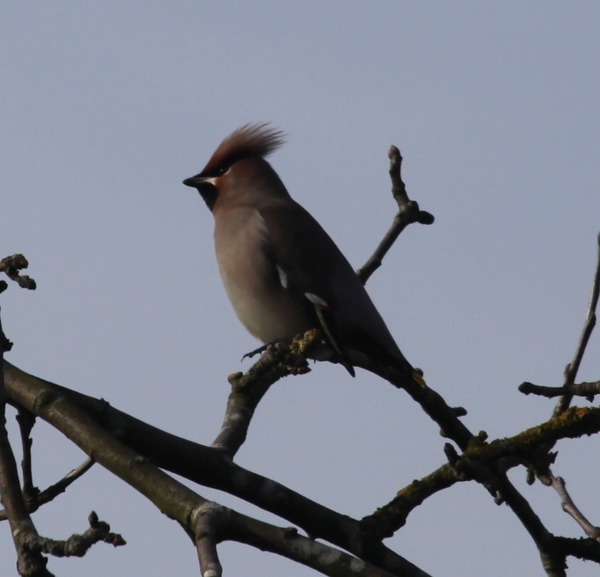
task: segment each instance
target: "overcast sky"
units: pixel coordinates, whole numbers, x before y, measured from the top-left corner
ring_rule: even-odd
[[[404,154],[404,179],[412,197],[437,218],[434,226],[410,226],[367,287],[404,353],[449,403],[468,408],[467,426],[495,437],[511,434],[548,418],[553,403],[519,395],[516,387],[525,380],[556,386],[573,354],[586,311],[600,227],[600,74],[600,4],[594,1],[320,2],[165,2],[4,2],[0,11],[1,80],[0,153],[0,257],[22,251],[39,286],[32,294],[12,287],[2,297],[2,323],[14,347],[7,359],[27,371],[108,401],[115,406],[178,435],[209,444],[218,431],[228,391],[227,374],[250,366],[239,357],[257,345],[237,321],[222,289],[212,250],[212,217],[198,194],[180,182],[200,170],[223,136],[248,121],[269,121],[289,134],[286,145],[271,160],[293,196],[314,214],[357,267],[365,261],[394,217],[387,172],[387,148],[394,142]],[[361,518],[392,498],[397,490],[444,463],[443,438],[407,396],[362,370],[354,380],[340,367],[319,364],[307,378],[290,378],[274,387],[260,406],[237,461],[339,511]],[[83,530],[92,508],[126,538],[128,546],[115,550],[101,543],[83,560],[50,560],[50,570],[62,577],[197,575],[196,553],[180,528],[120,481],[97,466],[64,495],[34,515],[39,531],[58,539]],[[434,576],[487,575],[543,575],[535,548],[508,508],[495,506],[480,485],[455,486],[419,508],[389,545]],[[594,524],[600,524],[598,439],[561,443],[554,471],[566,478],[573,496]],[[40,422],[35,431],[36,482],[44,488],[83,460],[80,452]],[[311,570],[233,543],[220,548],[226,575],[313,575]],[[574,537],[582,535],[549,488],[525,486],[522,469],[510,474],[553,532]],[[16,575],[9,527],[0,525],[0,576]],[[219,493],[198,488],[200,494],[286,527],[287,523]],[[600,342],[596,335],[581,368],[580,380],[598,379]],[[572,576],[596,576],[598,568],[571,560]]]

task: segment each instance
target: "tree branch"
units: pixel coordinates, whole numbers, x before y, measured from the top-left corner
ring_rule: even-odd
[[[306,359],[309,352],[321,339],[319,330],[313,330],[304,335],[299,335],[288,344],[280,343],[269,345],[256,363],[245,373],[238,372],[229,376],[231,389],[221,430],[211,446],[222,450],[232,459],[245,441],[252,417],[258,404],[271,386],[280,379],[289,375],[305,374],[310,371]]]
[[[395,567],[402,567],[402,577],[425,576],[424,572],[380,543],[371,533],[356,520],[328,509],[271,480],[250,472],[234,464],[224,451],[197,444],[162,431],[111,407],[107,403],[29,375],[5,361],[4,369],[7,392],[13,402],[24,406],[54,426],[102,465],[131,485],[148,498],[164,513],[177,520],[192,533],[193,529],[189,523],[194,511],[200,511],[208,502],[157,468],[165,469],[201,484],[223,490],[280,516],[303,528],[313,538],[323,538],[381,569],[395,573]],[[209,551],[205,545],[198,550]]]
[[[85,532],[79,535],[75,534],[64,540],[58,540],[42,537],[30,531],[23,541],[24,546],[30,551],[49,554],[56,557],[83,557],[92,546],[99,542],[110,544],[116,547],[125,545],[126,543],[122,536],[110,531],[110,527],[105,521],[100,521],[96,513],[92,511],[88,517],[89,527]]]
[[[24,498],[21,492],[15,457],[7,433],[5,412],[7,396],[3,372],[0,376],[0,495],[10,526],[17,557],[17,571],[24,577],[53,577],[46,569],[47,560],[39,552],[31,550],[26,544],[27,540],[38,536],[32,520],[28,513]],[[0,362],[4,363],[5,343],[9,342],[5,337],[0,319]]]
[[[517,388],[520,392],[526,395],[533,394],[549,398],[568,395],[572,397],[577,396],[584,397],[591,402],[596,394],[600,394],[600,381],[594,381],[592,382],[584,382],[556,387],[536,385],[529,382],[524,382]]]
[[[17,254],[0,259],[0,273],[4,273],[21,287],[30,290],[35,290],[36,284],[34,280],[28,276],[19,274],[21,270],[28,268],[29,264],[26,258],[21,254]],[[0,280],[0,293],[4,291],[7,287],[6,282]]]
[[[60,480],[41,491],[35,490],[33,494],[25,497],[26,505],[29,513],[33,513],[42,506],[50,502],[60,494],[66,491],[67,488],[89,470],[95,462],[91,459],[87,458],[82,464],[72,470]],[[0,511],[0,521],[6,520],[7,516],[6,511]]]
[[[431,496],[442,490],[446,489],[459,482],[468,480],[466,476],[462,476],[456,467],[449,464],[445,464],[423,478],[414,481],[407,486],[399,490],[393,500],[378,509],[370,515],[363,517],[361,522],[382,538],[390,537],[405,524],[409,514]]]
[[[373,273],[382,265],[383,259],[402,231],[410,224],[417,223],[428,225],[434,223],[434,216],[428,212],[420,210],[418,203],[409,199],[406,187],[401,176],[402,157],[398,148],[392,145],[389,149],[388,156],[390,160],[389,171],[392,187],[392,194],[398,206],[398,211],[390,228],[372,255],[363,266],[356,272],[364,285]]]
[[[565,386],[569,387],[574,384],[579,368],[582,359],[591,335],[594,329],[596,322],[596,310],[600,293],[600,234],[597,235],[597,263],[588,306],[586,318],[580,339],[573,359],[567,366],[565,370]],[[572,400],[572,395],[568,393],[561,397],[554,410],[555,415],[560,413],[568,408]]]
[[[573,518],[580,526],[588,537],[600,542],[600,528],[591,524],[575,504],[569,493],[566,489],[566,483],[563,478],[552,476],[552,486],[557,492],[561,498],[561,503],[563,510]]]

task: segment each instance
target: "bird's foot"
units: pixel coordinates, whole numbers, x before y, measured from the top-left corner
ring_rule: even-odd
[[[265,352],[273,343],[268,343],[261,346],[256,349],[244,354],[241,360],[243,361],[246,358],[251,358],[259,354],[261,354]]]

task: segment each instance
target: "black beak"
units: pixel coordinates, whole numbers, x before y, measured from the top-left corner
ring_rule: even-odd
[[[184,180],[183,184],[190,187],[199,188],[205,180],[204,178],[199,175],[195,175]]]

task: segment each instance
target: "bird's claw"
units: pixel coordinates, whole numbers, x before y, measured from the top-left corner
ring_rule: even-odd
[[[241,360],[243,361],[243,360],[247,358],[251,358],[259,354],[263,354],[272,343],[268,343],[261,346],[256,349],[244,354]]]

